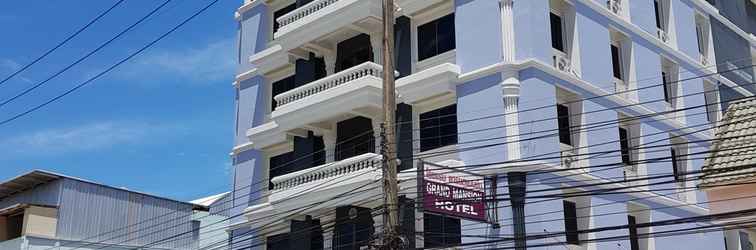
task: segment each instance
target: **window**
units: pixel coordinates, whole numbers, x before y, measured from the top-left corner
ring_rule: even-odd
[[[420,114],[420,137],[421,151],[429,150],[449,145],[455,144],[458,142],[457,133],[457,121],[456,104],[451,105]]]
[[[696,22],[696,28],[697,40],[698,50],[700,54],[706,56],[705,49],[707,45],[705,41],[705,37],[702,25],[704,25],[699,22]]]
[[[418,60],[423,60],[448,51],[455,49],[456,44],[455,37],[455,21],[454,13],[450,14],[430,22],[417,27],[418,51]]]
[[[424,216],[424,243],[426,248],[450,247],[461,244],[461,223],[460,219],[433,214],[425,213]]]
[[[718,121],[718,114],[719,110],[717,104],[719,99],[718,94],[718,90],[716,86],[708,81],[704,81],[704,98],[707,109],[707,120],[712,123]]]
[[[269,250],[284,250],[289,249],[289,234],[287,233],[283,233],[285,234],[280,234],[267,237],[266,244],[266,249]]]
[[[367,153],[375,152],[375,145],[374,136],[371,119],[359,116],[346,120],[337,123],[337,144],[335,148],[335,160],[341,160]]]
[[[361,34],[337,43],[337,54],[335,70],[338,72],[358,65],[369,61],[373,61],[373,53],[370,38],[370,36],[366,34]]]
[[[636,217],[632,215],[628,215],[627,218],[628,219],[628,223],[629,237],[631,250],[640,250],[640,245],[638,233],[638,230],[636,226]]]
[[[566,238],[568,244],[579,245],[580,241],[578,231],[578,223],[576,203],[569,201],[563,201],[564,221],[565,224]]]
[[[560,51],[564,52],[564,48],[563,27],[562,17],[552,12],[550,14],[551,37],[552,43],[552,48],[556,49]]]
[[[668,77],[666,72],[662,72],[662,84],[664,96],[664,100],[668,103],[671,103],[671,92],[672,92],[670,84],[668,80]]]
[[[293,159],[294,161],[294,152],[290,152],[282,154],[276,156],[270,157],[269,162],[269,189],[273,189],[274,187],[271,180],[275,177],[283,175],[288,173],[295,172],[291,169],[294,169],[293,164],[290,164]]]
[[[619,133],[620,149],[622,162],[626,165],[632,165],[631,157],[630,142],[628,130],[624,128],[620,127],[619,129]]]
[[[557,116],[559,132],[559,141],[564,144],[572,146],[571,129],[569,107],[563,104],[557,104]]]
[[[739,231],[739,236],[741,248],[743,250],[753,250],[753,245],[749,238],[749,237],[748,233],[741,231]]]
[[[277,21],[276,20],[280,17],[296,9],[298,7],[297,6],[296,2],[281,9],[274,12],[273,27],[273,33],[277,32],[278,28],[279,30],[279,25]]]
[[[663,18],[662,13],[662,7],[660,2],[658,1],[660,0],[654,0],[654,4],[655,18],[656,27],[660,29],[663,29],[662,22]]]
[[[293,89],[297,87],[297,85],[295,81],[295,76],[293,75],[286,78],[280,80],[272,84],[271,105],[271,111],[275,110],[278,104],[277,103],[275,99],[275,95],[276,96],[283,93]]]
[[[622,61],[621,57],[622,57],[620,48],[618,47],[619,45],[612,44],[611,47],[611,51],[613,71],[613,76],[618,79],[623,80],[622,67]]]
[[[4,220],[0,220],[0,227],[2,227],[0,231],[5,231],[5,234],[0,234],[0,241],[14,239],[22,236],[24,219],[24,213],[25,212],[21,211],[16,213],[8,215],[0,215],[0,217],[5,217]]]
[[[679,156],[679,152],[677,149],[673,148],[670,151],[674,177],[675,181],[682,182],[686,181],[685,180],[686,171],[684,167],[685,166],[684,162],[681,162],[682,159]]]
[[[346,206],[336,208],[336,221],[334,224],[334,234],[332,241],[333,249],[338,250],[356,250],[369,245],[369,241],[375,230],[372,213],[372,209],[352,206]]]

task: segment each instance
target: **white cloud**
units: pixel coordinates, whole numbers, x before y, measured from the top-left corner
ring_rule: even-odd
[[[158,82],[169,79],[198,84],[199,83],[211,83],[219,80],[232,78],[236,64],[234,57],[235,44],[234,39],[224,39],[209,43],[200,48],[168,49],[158,50],[152,52],[148,51],[143,55],[139,56],[136,60],[119,70],[117,75],[122,78],[135,79],[142,81]]]
[[[92,123],[74,127],[46,129],[21,135],[0,141],[0,149],[6,152],[42,154],[70,153],[97,150],[110,148],[116,145],[135,144],[147,141],[150,137],[159,132],[170,128],[170,126],[143,123],[125,122],[107,121],[105,122]]]

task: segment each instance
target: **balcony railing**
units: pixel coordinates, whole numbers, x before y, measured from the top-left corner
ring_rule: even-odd
[[[364,77],[371,76],[380,78],[382,73],[382,66],[372,62],[366,62],[361,64],[339,72],[318,80],[285,92],[274,97],[280,107],[290,103],[336,87],[354,80]]]
[[[617,15],[621,15],[622,7],[622,1],[620,0],[608,0],[606,1],[607,9],[608,9],[612,12]]]
[[[667,43],[669,41],[669,37],[667,32],[665,30],[658,28],[657,29],[657,36],[662,42]]]
[[[281,28],[316,12],[335,3],[340,0],[315,0],[288,13],[280,17],[276,20]]]
[[[563,168],[574,168],[578,165],[576,164],[577,158],[574,153],[572,148],[570,147],[569,149],[563,150],[560,152],[561,164]]]
[[[615,78],[613,79],[615,87],[615,92],[618,97],[627,98],[629,95],[628,91],[628,87],[627,83],[620,79]]]
[[[372,153],[364,153],[366,154],[359,155],[336,162],[328,163],[322,165],[288,174],[276,177],[271,180],[274,191],[295,187],[303,184],[345,175],[366,169],[380,169],[382,157],[379,155]]]
[[[557,69],[571,74],[575,74],[575,71],[573,69],[572,63],[570,59],[567,54],[561,51],[554,49],[553,50],[553,66]]]
[[[709,61],[708,56],[701,54],[699,55],[699,59],[702,65],[709,65]]]

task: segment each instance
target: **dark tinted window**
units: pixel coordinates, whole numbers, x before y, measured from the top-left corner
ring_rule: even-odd
[[[563,201],[564,221],[565,225],[566,239],[568,244],[579,245],[578,222],[577,218],[576,203],[569,201]]]
[[[559,139],[562,144],[572,145],[571,140],[571,134],[569,108],[565,105],[557,104],[557,116],[559,132]]]
[[[293,75],[291,76],[283,79],[273,83],[272,85],[271,104],[271,110],[275,110],[276,106],[277,108],[277,103],[275,99],[275,96],[281,94],[285,92],[293,89],[297,87],[296,83],[295,82],[295,76]]]
[[[655,19],[656,27],[660,29],[662,28],[661,19],[660,4],[658,0],[655,0],[654,3]]]
[[[631,165],[630,146],[629,136],[628,131],[624,128],[619,127],[619,132],[620,147],[622,162],[627,165]]]
[[[370,38],[367,34],[361,34],[338,43],[337,48],[337,60],[335,69],[337,72],[373,60],[373,53]]]
[[[333,249],[340,250],[358,250],[370,244],[370,239],[374,232],[374,223],[372,213],[372,209],[359,207],[348,206],[346,207],[340,207],[336,209],[336,219],[334,227],[334,235],[332,241]]]
[[[670,92],[671,94],[671,88],[669,82],[667,78],[667,74],[664,72],[662,72],[662,84],[664,96],[664,100],[669,103],[671,102],[671,98]]]
[[[629,232],[630,248],[632,250],[640,250],[640,248],[638,232],[636,225],[636,219],[633,215],[628,215],[628,228]]]
[[[429,150],[448,145],[457,144],[457,123],[456,104],[448,106],[420,114],[420,133],[421,151]]]
[[[274,34],[279,29],[279,25],[277,21],[276,20],[280,17],[296,9],[297,7],[296,3],[291,4],[279,10],[274,12],[273,29]]]
[[[551,36],[552,44],[552,48],[556,49],[560,51],[564,51],[563,43],[562,18],[554,13],[550,13]]]
[[[274,236],[267,237],[266,248],[266,249],[271,250],[287,250],[290,248],[289,243],[289,236],[288,232],[283,234],[273,235]]]
[[[356,117],[351,119],[345,120],[337,123],[337,140],[335,160],[341,160],[366,153],[375,152],[375,146],[374,137],[371,119],[363,117]]]
[[[424,243],[426,248],[449,247],[459,245],[461,242],[461,221],[459,219],[426,213],[424,216]]]
[[[448,15],[417,27],[418,43],[418,54],[419,60],[423,60],[453,49],[456,47],[455,34],[454,13]]]
[[[611,47],[612,64],[613,68],[613,76],[618,79],[623,79],[622,75],[621,66],[622,66],[621,61],[621,52],[620,48],[612,44]]]
[[[673,170],[674,179],[677,181],[684,181],[685,175],[685,170],[681,168],[680,160],[681,160],[678,155],[678,152],[673,147],[670,151],[671,159]]]

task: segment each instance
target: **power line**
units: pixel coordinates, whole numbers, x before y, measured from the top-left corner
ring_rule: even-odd
[[[2,80],[0,80],[0,85],[2,85],[10,79],[14,77],[24,71],[44,58],[62,46],[75,37],[88,28],[122,3],[125,0],[118,0],[114,4],[91,20],[83,26],[53,47],[49,49],[41,55],[9,75]]]
[[[165,0],[162,4],[158,6],[148,13],[129,26],[125,29],[118,33],[113,37],[100,45],[96,48],[67,66],[45,79],[46,80],[41,81],[29,88],[4,101],[0,102],[0,107],[5,105],[27,94],[67,71],[76,65],[88,58],[128,32],[148,18],[171,1],[172,0]]]

